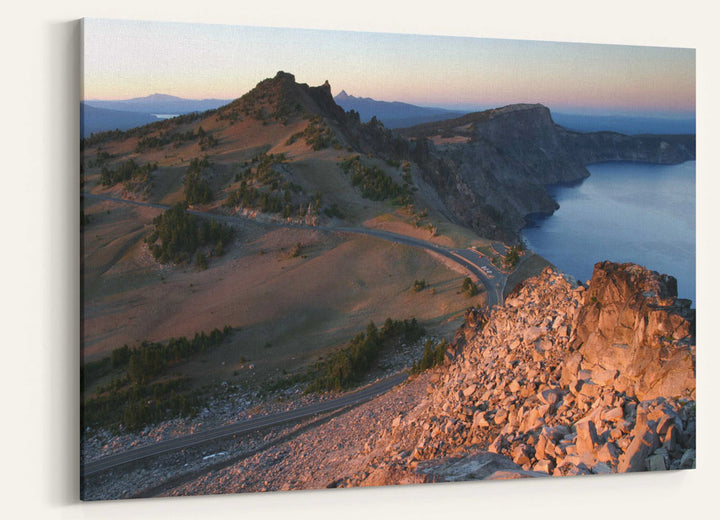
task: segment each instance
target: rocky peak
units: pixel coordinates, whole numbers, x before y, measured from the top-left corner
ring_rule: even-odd
[[[251,114],[263,119],[271,118],[285,122],[289,118],[313,115],[336,121],[343,121],[345,117],[344,111],[334,101],[331,94],[331,88],[327,80],[323,85],[316,87],[311,87],[303,83],[297,83],[294,75],[280,70],[274,77],[266,79],[260,82],[248,93],[221,109],[220,113],[227,118],[236,119],[242,114],[247,115]]]
[[[274,80],[279,81],[284,81],[294,83],[295,81],[295,77],[293,74],[282,71],[278,71],[275,77],[274,76]]]

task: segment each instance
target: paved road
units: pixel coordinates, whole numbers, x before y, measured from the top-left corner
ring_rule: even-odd
[[[500,271],[484,256],[472,249],[464,249],[448,248],[423,240],[407,236],[380,230],[367,228],[314,226],[298,224],[272,223],[262,223],[269,226],[299,229],[307,229],[335,233],[344,233],[364,235],[437,253],[466,269],[482,283],[486,290],[489,307],[502,303],[503,299],[502,295],[506,279],[506,275]],[[171,206],[154,203],[135,201],[98,194],[82,193],[83,197],[100,200],[130,204],[161,209],[167,209]],[[192,214],[213,219],[231,224],[237,224],[241,217],[222,215],[194,210],[188,210]]]
[[[286,412],[257,417],[192,434],[125,451],[120,453],[99,458],[82,465],[81,470],[82,477],[86,477],[140,460],[231,436],[299,420],[322,413],[361,403],[372,399],[407,379],[407,373],[399,373],[378,382],[332,400],[325,401]]]

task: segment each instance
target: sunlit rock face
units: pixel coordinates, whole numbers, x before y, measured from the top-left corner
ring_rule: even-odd
[[[616,377],[604,383],[622,392],[636,396],[641,400],[663,397],[694,396],[695,384],[694,312],[688,300],[677,299],[677,283],[673,277],[652,272],[633,264],[616,264],[603,261],[595,266],[589,289],[586,293],[572,344],[582,354],[582,368],[594,372],[614,373]]]

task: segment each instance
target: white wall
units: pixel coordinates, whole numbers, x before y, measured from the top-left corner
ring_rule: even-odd
[[[704,518],[714,513],[717,454],[718,343],[715,329],[718,287],[714,269],[717,186],[717,86],[718,40],[712,3],[700,1],[525,1],[502,7],[498,1],[483,7],[478,1],[372,0],[349,2],[275,0],[271,2],[227,0],[127,0],[108,6],[95,0],[36,1],[11,2],[3,7],[1,105],[5,118],[2,131],[2,216],[4,243],[2,250],[2,365],[1,392],[3,403],[0,454],[0,509],[6,518],[193,518],[202,517],[287,518],[387,518],[400,514],[423,518],[452,516],[493,517],[665,518],[673,516]],[[84,16],[478,36],[529,39],[697,47],[698,109],[698,266],[698,413],[700,424],[697,471],[607,477],[404,487],[383,489],[142,500],[84,504],[77,501],[78,348],[78,201],[75,177],[78,91],[77,20]]]

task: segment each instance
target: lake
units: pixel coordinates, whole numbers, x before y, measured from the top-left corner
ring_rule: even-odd
[[[696,249],[695,224],[695,160],[676,165],[653,165],[634,163],[605,163],[588,166],[590,177],[578,183],[548,186],[549,193],[561,207],[551,216],[534,215],[529,217],[530,223],[522,232],[523,240],[532,251],[544,257],[563,271],[584,282],[591,278],[593,266],[597,261],[634,262],[655,271],[672,275],[677,279],[679,297],[695,300],[695,253]]]

